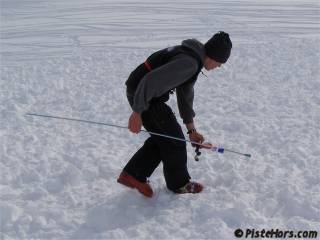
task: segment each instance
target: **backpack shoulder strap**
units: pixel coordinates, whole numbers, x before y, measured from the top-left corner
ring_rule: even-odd
[[[201,70],[202,66],[203,66],[202,61],[198,55],[191,49],[181,45],[177,45],[177,46],[166,48],[158,51],[149,56],[145,62],[144,63],[145,67],[150,71],[163,65],[167,63],[174,57],[180,54],[185,54],[190,56],[197,60],[199,69]]]

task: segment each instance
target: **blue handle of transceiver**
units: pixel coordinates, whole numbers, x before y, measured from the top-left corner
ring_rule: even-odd
[[[217,152],[222,154],[223,152],[224,154],[224,148],[219,148],[218,147]]]

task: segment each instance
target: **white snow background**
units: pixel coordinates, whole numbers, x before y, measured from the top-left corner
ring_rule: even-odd
[[[197,1],[185,0],[174,1],[84,0],[1,0],[0,162],[0,193],[1,239],[233,239],[235,229],[247,229],[320,230],[320,61],[320,1],[252,1],[229,0],[219,1],[201,0]],[[135,135],[126,130],[65,121],[26,117],[26,112],[31,112],[105,122],[126,126],[130,111],[125,95],[125,81],[131,71],[155,50],[178,44],[186,38],[196,38],[204,42],[220,29],[230,33],[233,43],[232,56],[224,67],[207,74],[208,78],[200,74],[195,91],[196,126],[209,142],[253,155],[248,159],[231,153],[219,154],[203,150],[200,162],[193,161],[194,150],[188,145],[188,166],[193,179],[205,184],[205,190],[200,194],[175,195],[166,189],[161,166],[156,171],[150,180],[156,194],[152,199],[147,199],[138,193],[116,183],[116,179],[125,164],[148,136],[143,133]],[[177,113],[176,102],[173,96],[169,102]]]

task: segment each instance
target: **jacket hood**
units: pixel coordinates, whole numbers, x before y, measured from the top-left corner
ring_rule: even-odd
[[[189,39],[182,41],[182,46],[188,47],[188,48],[193,50],[200,58],[202,61],[202,63],[204,63],[205,53],[204,46],[201,42],[196,39]]]

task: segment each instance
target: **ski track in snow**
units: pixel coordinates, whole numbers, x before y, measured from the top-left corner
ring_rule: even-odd
[[[0,201],[1,239],[232,239],[237,228],[247,229],[320,230],[320,146],[320,82],[320,34],[319,1],[267,1],[262,4],[254,1],[222,1],[213,4],[210,0],[169,2],[122,1],[34,1],[3,0],[1,16],[0,149]],[[105,122],[126,126],[130,110],[126,100],[124,82],[131,71],[153,51],[171,45],[179,44],[181,40],[193,37],[205,41],[218,29],[230,32],[234,45],[231,58],[224,67],[199,78],[195,90],[196,125],[207,139],[218,145],[252,154],[252,158],[248,159],[228,153],[221,155],[204,151],[198,164],[193,159],[193,149],[188,145],[188,165],[192,177],[205,185],[205,191],[198,195],[174,195],[166,189],[160,165],[150,180],[156,194],[153,199],[146,199],[135,192],[117,184],[115,180],[128,159],[146,139],[146,134],[133,135],[124,130],[65,121],[26,117],[24,113],[31,112]],[[175,99],[171,98],[169,103],[178,114]]]

